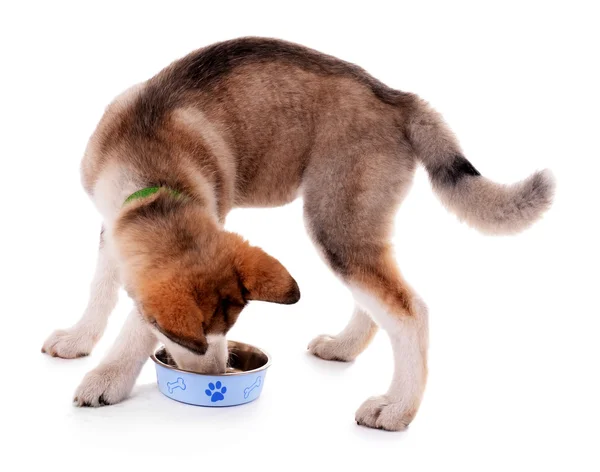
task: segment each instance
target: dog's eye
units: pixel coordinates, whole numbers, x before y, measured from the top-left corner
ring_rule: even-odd
[[[221,313],[226,317],[227,316],[227,312],[230,305],[230,303],[228,299],[221,299],[215,308],[215,309],[213,313],[213,317],[217,316],[220,312]]]
[[[215,315],[220,312],[224,319],[225,323],[229,325],[231,314],[236,315],[244,308],[245,304],[227,297],[222,299],[217,307],[215,311]]]
[[[221,312],[222,308],[222,306],[220,302],[215,308],[212,316],[215,317]]]
[[[230,305],[229,300],[225,299],[222,299],[221,302],[221,309],[225,323],[228,324],[228,309]]]

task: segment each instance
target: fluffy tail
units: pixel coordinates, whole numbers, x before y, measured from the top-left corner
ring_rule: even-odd
[[[447,208],[468,224],[485,233],[496,234],[507,234],[522,231],[536,221],[550,206],[553,199],[555,183],[552,173],[548,170],[539,171],[523,181],[510,185],[497,184],[483,177],[463,155],[455,137],[444,122],[441,116],[420,99],[415,98],[407,124],[407,136],[418,158],[426,168],[435,191]]]

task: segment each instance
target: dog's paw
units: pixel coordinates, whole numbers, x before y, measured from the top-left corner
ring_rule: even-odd
[[[356,421],[359,425],[391,431],[401,431],[406,429],[413,419],[416,413],[416,408],[408,408],[404,402],[393,401],[386,395],[370,397],[358,409],[355,416]]]
[[[41,350],[42,352],[54,357],[59,357],[69,359],[87,356],[91,351],[95,343],[95,338],[88,333],[72,328],[68,330],[56,330],[46,339]]]
[[[135,376],[130,375],[128,371],[113,365],[101,366],[87,373],[77,389],[73,400],[75,405],[81,407],[96,407],[114,404],[120,402],[128,396],[132,389],[135,382]]]
[[[343,362],[349,362],[355,359],[356,355],[348,344],[343,343],[336,337],[325,335],[318,336],[309,343],[308,348],[310,353],[322,359]]]

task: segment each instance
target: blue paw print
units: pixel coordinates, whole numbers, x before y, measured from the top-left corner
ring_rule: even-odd
[[[216,381],[216,385],[211,382],[208,386],[209,388],[205,390],[207,396],[211,397],[211,402],[215,402],[219,401],[224,400],[224,395],[227,391],[226,387],[222,385],[220,381]]]

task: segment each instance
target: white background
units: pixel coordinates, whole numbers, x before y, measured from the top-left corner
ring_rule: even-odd
[[[1,460],[8,470],[140,470],[299,470],[460,470],[599,470],[599,371],[598,240],[599,125],[598,16],[590,2],[488,3],[350,2],[216,2],[112,3],[106,2],[13,2],[0,6],[0,173],[0,222],[1,328],[4,356],[0,406]],[[389,433],[356,426],[353,412],[366,397],[386,391],[393,361],[386,336],[380,332],[369,349],[352,364],[327,363],[305,354],[306,345],[316,334],[340,331],[351,313],[351,298],[322,263],[303,230],[301,200],[280,209],[232,211],[226,225],[281,260],[299,282],[303,300],[291,307],[254,303],[246,309],[229,337],[262,346],[275,358],[261,398],[251,405],[210,410],[176,403],[157,392],[152,363],[147,364],[130,399],[118,405],[99,409],[74,409],[71,395],[83,375],[97,364],[114,339],[132,302],[123,294],[105,336],[88,359],[56,360],[40,353],[42,342],[53,329],[71,326],[83,311],[94,266],[100,219],[79,184],[79,162],[87,140],[107,103],[124,89],[153,75],[169,62],[205,44],[245,35],[273,36],[295,41],[356,63],[392,87],[418,93],[442,112],[460,139],[467,156],[483,174],[500,182],[514,182],[543,167],[552,168],[559,184],[555,205],[539,224],[517,237],[485,237],[457,222],[435,199],[423,170],[417,172],[414,187],[398,213],[394,241],[401,271],[431,307],[430,379],[420,413],[406,433]]]

